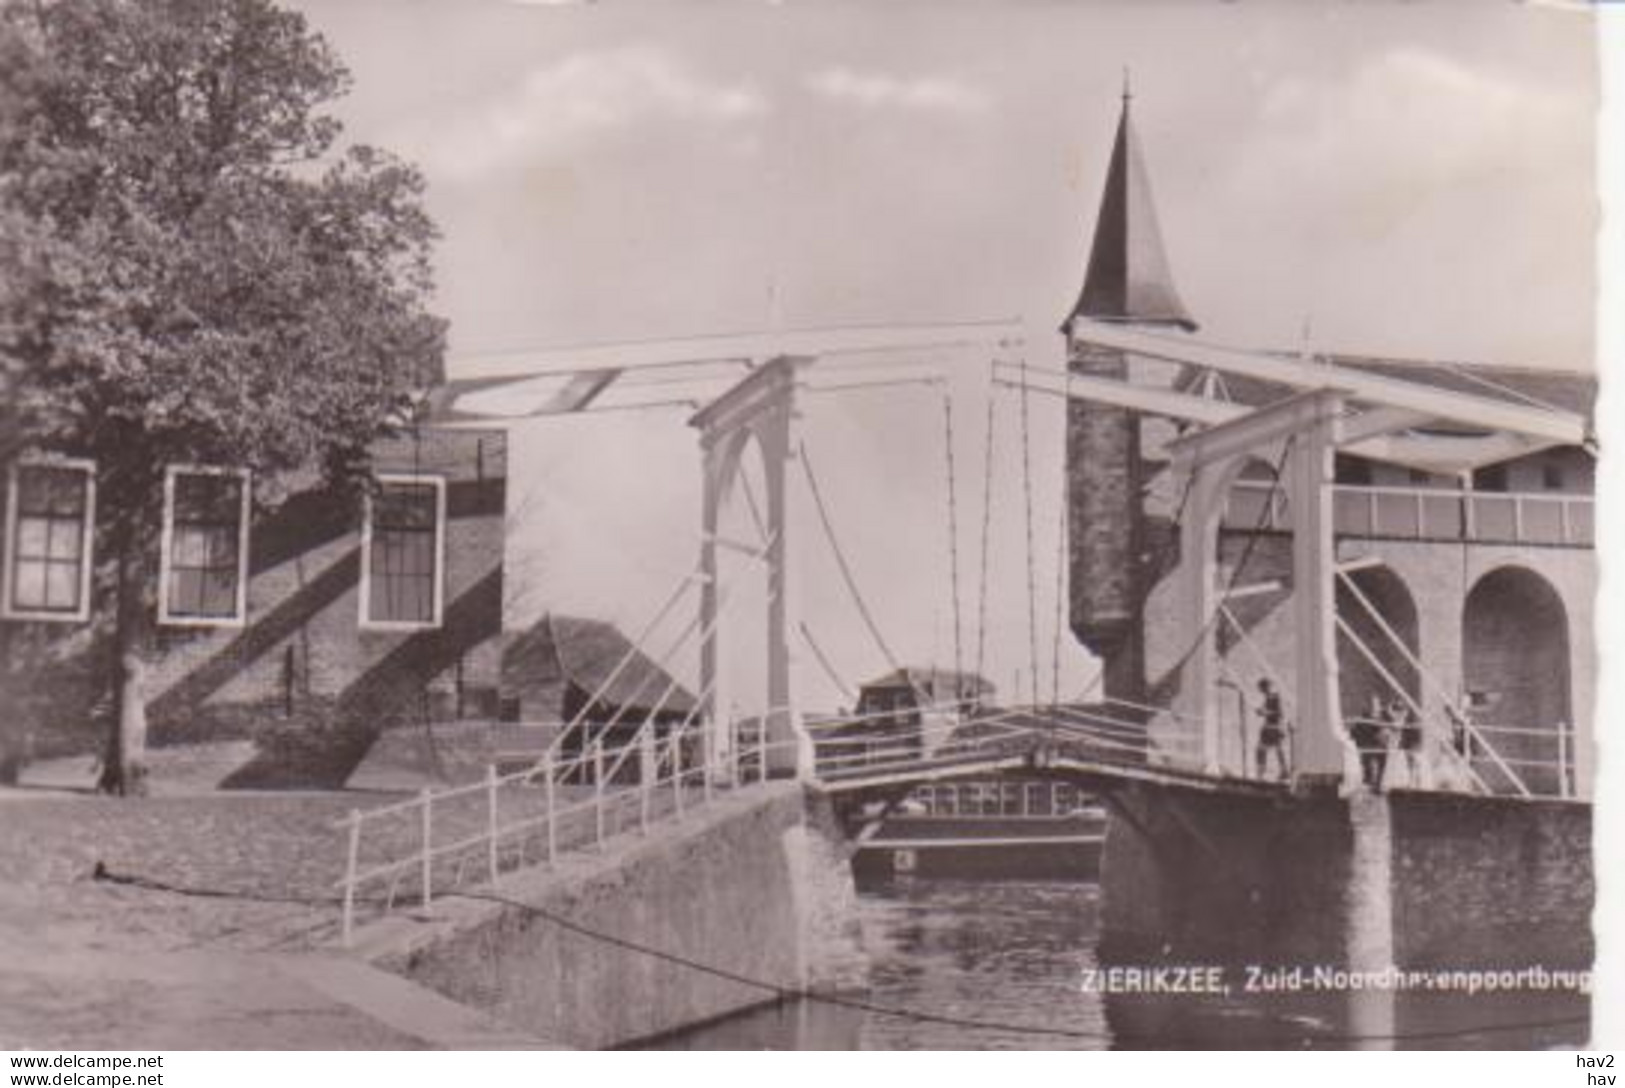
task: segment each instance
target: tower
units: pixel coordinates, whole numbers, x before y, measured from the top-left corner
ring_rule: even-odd
[[[1142,701],[1147,695],[1142,619],[1145,597],[1158,572],[1142,502],[1147,473],[1141,449],[1141,420],[1134,411],[1075,399],[1069,403],[1067,437],[1071,593],[1070,622],[1075,635],[1103,661],[1105,695]],[[1131,96],[1126,85],[1082,291],[1063,324],[1069,369],[1082,374],[1128,381],[1133,361],[1122,352],[1080,343],[1072,334],[1079,319],[1171,328],[1191,333],[1197,328],[1174,286],[1158,225],[1147,172],[1131,116]]]

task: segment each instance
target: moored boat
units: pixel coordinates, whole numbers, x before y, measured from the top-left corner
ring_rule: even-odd
[[[923,785],[861,835],[853,856],[854,875],[861,883],[900,877],[982,879],[1097,879],[1107,817],[1100,804],[1071,782],[1039,778],[1002,778]]]

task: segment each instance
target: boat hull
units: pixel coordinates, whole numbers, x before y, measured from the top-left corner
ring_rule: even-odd
[[[895,817],[886,821],[875,835],[857,845],[853,857],[854,875],[860,883],[911,877],[929,879],[1067,879],[1084,881],[1098,879],[1104,839],[1104,818],[1026,818],[1020,819],[929,817]]]

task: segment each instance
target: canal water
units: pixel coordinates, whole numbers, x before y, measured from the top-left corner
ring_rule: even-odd
[[[860,916],[871,963],[869,992],[844,997],[851,1005],[806,999],[760,1008],[658,1040],[659,1049],[945,1049],[1272,1048],[1377,1046],[1438,1047],[1451,1049],[1573,1047],[1586,1038],[1587,998],[1572,992],[1400,997],[1378,1022],[1387,1038],[1361,1038],[1372,1019],[1351,1005],[1347,994],[1247,993],[1241,965],[1222,968],[1233,989],[1229,996],[1113,995],[1085,991],[1084,980],[1096,964],[1100,892],[1096,883],[1063,881],[965,881],[902,879],[860,892]]]

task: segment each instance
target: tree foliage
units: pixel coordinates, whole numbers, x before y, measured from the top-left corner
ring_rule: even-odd
[[[0,454],[49,450],[97,459],[103,553],[122,577],[101,580],[109,593],[122,581],[119,646],[137,651],[145,608],[130,598],[143,587],[149,594],[163,466],[172,463],[229,464],[253,469],[257,501],[275,501],[290,474],[318,469],[331,481],[363,477],[368,447],[409,413],[411,393],[440,378],[445,323],[430,314],[432,223],[422,207],[423,181],[415,169],[372,147],[340,145],[341,126],[330,110],[349,85],[348,71],[302,16],[263,0],[32,0],[0,5]]]

